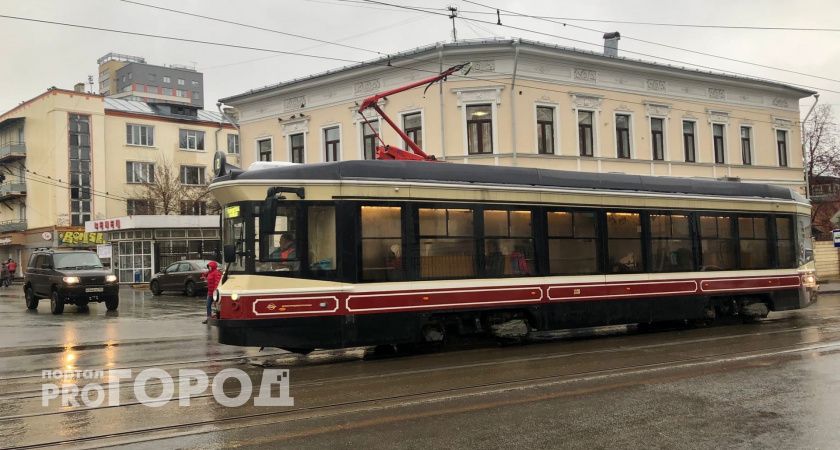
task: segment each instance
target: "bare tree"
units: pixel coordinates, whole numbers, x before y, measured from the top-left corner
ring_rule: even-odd
[[[812,116],[804,123],[804,141],[808,173],[809,179],[826,175],[840,175],[840,143],[838,143],[837,134],[838,130],[831,105],[817,105]]]
[[[181,201],[192,197],[192,187],[182,184],[180,171],[170,165],[165,160],[155,164],[151,179],[139,186],[136,193],[137,199],[143,201],[147,204],[151,214],[176,215],[181,213]]]

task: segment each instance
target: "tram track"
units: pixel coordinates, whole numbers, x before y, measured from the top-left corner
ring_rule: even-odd
[[[491,365],[511,364],[542,360],[636,351],[724,341],[729,340],[798,333],[803,333],[811,331],[840,332],[840,322],[834,325],[828,324],[721,336],[703,337],[652,344],[634,345],[625,345],[588,351],[564,352],[546,352],[526,357],[518,357],[484,363],[461,364],[427,369],[391,372],[383,374],[360,376],[331,378],[313,381],[296,383],[297,387],[314,386],[329,382],[340,382],[363,379],[372,379],[418,373],[461,369]],[[211,366],[218,362],[242,361],[250,365],[250,360],[275,357],[289,357],[286,361],[278,361],[272,364],[254,367],[254,369],[274,367],[293,368],[316,367],[324,363],[307,364],[308,361],[287,352],[273,354],[181,362],[173,365],[189,365],[195,362],[206,363],[198,367],[191,365],[187,368],[193,369]],[[40,397],[41,392],[40,388],[13,392],[8,392],[0,397],[0,401],[9,400],[22,400]],[[160,368],[161,364],[147,364],[149,365],[119,367],[111,370],[142,370],[148,368]],[[647,336],[668,331],[603,336],[604,338],[617,337],[631,338],[637,336]],[[528,345],[538,345],[563,342],[562,338],[541,339]],[[333,364],[358,361],[361,357],[334,361]],[[217,374],[223,369],[204,371],[211,377]],[[447,356],[460,349],[438,353]],[[828,316],[821,319],[840,318],[840,316]],[[31,376],[37,381],[44,380],[39,376]],[[479,352],[489,350],[480,348],[471,350]],[[147,383],[147,386],[157,386],[161,383]],[[181,379],[175,374],[172,378],[177,382]],[[358,348],[340,351],[357,351]],[[86,370],[99,370],[94,367]],[[572,339],[580,338],[573,335]],[[0,379],[0,384],[5,380]],[[0,422],[5,418],[0,417]]]
[[[617,367],[535,377],[522,377],[485,383],[476,383],[459,386],[408,393],[302,407],[281,411],[268,411],[214,419],[210,421],[192,422],[158,426],[90,436],[30,444],[12,448],[33,448],[42,446],[85,445],[120,445],[157,440],[178,438],[208,431],[208,426],[214,431],[245,428],[269,424],[326,418],[331,416],[352,414],[413,406],[428,403],[437,403],[466,398],[571,384],[642,375],[656,372],[686,370],[734,363],[749,366],[757,360],[802,355],[818,356],[840,352],[840,338],[831,338],[770,347],[758,350],[720,352],[708,355],[682,358],[646,364],[633,364]]]

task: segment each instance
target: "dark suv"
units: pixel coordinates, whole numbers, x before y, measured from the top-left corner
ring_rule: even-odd
[[[27,308],[32,310],[37,309],[40,298],[50,298],[52,314],[63,314],[65,304],[76,304],[81,312],[87,310],[89,302],[105,302],[108,311],[117,310],[119,303],[119,287],[116,276],[104,268],[96,253],[83,250],[38,250],[31,256],[25,273],[24,288]]]

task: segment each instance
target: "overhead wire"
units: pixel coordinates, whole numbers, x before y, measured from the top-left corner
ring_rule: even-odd
[[[748,78],[809,89],[813,89],[840,94],[840,90],[835,90],[819,87],[762,77],[758,77],[743,73],[701,64],[684,61],[636,51],[624,50],[624,53],[628,53],[680,64],[687,66],[692,66]],[[505,24],[499,26],[525,32],[532,33],[601,48],[604,43],[596,43],[531,29],[524,28]],[[448,17],[447,14],[390,3],[377,0],[362,0],[373,4],[383,5],[423,12],[436,15]],[[497,25],[499,23],[472,18],[462,17],[461,19],[491,25]]]
[[[840,83],[840,79],[831,78],[807,73],[785,68],[768,65],[720,55],[686,48],[639,38],[622,33],[621,38],[681,51],[724,60],[793,74]],[[570,24],[528,14],[504,9],[470,0],[461,0],[467,3],[483,7],[494,10],[504,11],[514,16],[534,19],[556,24],[604,34],[606,31],[578,25]]]
[[[416,71],[433,74],[439,71],[407,66],[394,66],[389,58],[365,62],[356,60],[317,55],[249,46],[175,37],[171,36],[135,32],[83,25],[14,16],[0,15],[3,18],[84,29],[122,34],[132,35],[216,46],[259,51],[289,55],[359,64],[368,64],[377,66]],[[554,92],[574,95],[574,91],[553,89],[540,86],[533,86],[525,84],[521,81],[517,81],[517,88],[529,88],[547,92]],[[513,87],[513,83],[482,78],[458,75],[463,78],[483,81]],[[645,102],[636,102],[601,96],[602,99],[614,100],[627,104],[636,104],[645,105]],[[701,111],[677,108],[670,108],[673,110],[706,115],[706,111]],[[684,99],[685,102],[708,106],[708,102],[702,102]],[[495,75],[512,75],[502,72],[489,72]],[[763,121],[741,117],[742,119],[762,122]],[[739,117],[729,116],[733,118]],[[768,121],[763,122],[772,123]]]

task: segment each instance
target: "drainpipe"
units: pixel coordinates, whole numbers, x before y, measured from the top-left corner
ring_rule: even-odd
[[[513,164],[514,168],[518,165],[517,160],[517,138],[516,115],[515,103],[516,99],[516,80],[518,63],[518,59],[520,47],[519,46],[520,40],[518,38],[513,41],[514,51],[514,65],[512,74],[511,91],[510,95],[511,125],[512,125],[511,132],[512,154]]]
[[[441,159],[446,160],[446,143],[445,138],[444,113],[444,90],[443,88],[444,82],[438,83],[439,91],[440,124],[440,137]],[[439,69],[439,73],[443,72],[443,43],[438,43]]]
[[[813,112],[818,102],[820,94],[818,93],[813,95],[814,99],[814,102],[810,109],[801,123],[802,143],[802,156],[804,167],[804,173],[806,192],[806,198],[810,199],[810,189],[809,168],[809,164],[806,158],[805,135],[805,125],[808,119]]]

